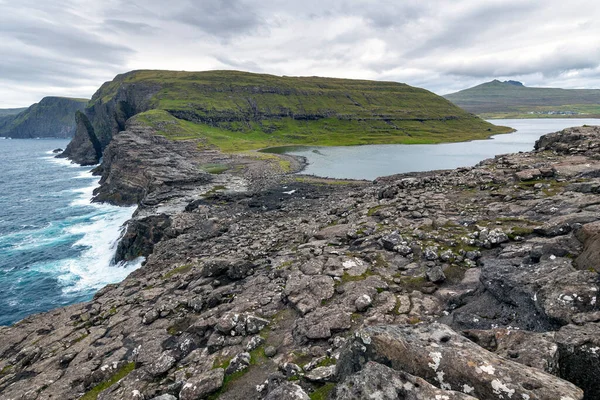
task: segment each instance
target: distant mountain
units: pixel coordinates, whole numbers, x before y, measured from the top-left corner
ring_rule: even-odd
[[[27,107],[23,108],[0,109],[0,132],[2,131],[5,126],[15,119],[18,114],[28,109],[27,108]]]
[[[27,107],[22,107],[24,108],[14,108],[4,109],[0,109],[0,118],[6,117],[9,116],[13,116],[18,114],[27,109]]]
[[[38,103],[34,104],[28,108],[18,109],[8,109],[0,110],[0,137],[23,138],[50,137],[69,138],[73,136],[75,131],[75,112],[84,110],[88,100],[58,97],[45,97]]]
[[[596,117],[600,115],[600,89],[571,89],[528,87],[517,81],[504,81],[494,80],[465,90],[443,96],[461,108],[484,117],[540,117],[544,116],[567,117]]]

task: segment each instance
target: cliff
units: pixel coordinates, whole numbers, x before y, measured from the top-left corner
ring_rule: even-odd
[[[108,146],[102,167],[103,193],[128,197],[140,205],[118,250],[121,258],[148,256],[144,265],[119,284],[106,286],[88,302],[29,317],[11,327],[0,328],[0,397],[7,399],[268,399],[444,398],[449,399],[599,399],[600,356],[598,286],[600,161],[600,127],[574,128],[547,135],[538,141],[535,151],[497,156],[470,168],[383,177],[374,182],[334,181],[285,174],[282,162],[254,154],[225,154],[199,145],[197,140],[168,141],[133,118]]]
[[[128,119],[135,116],[137,123],[146,125],[164,136],[174,139],[200,139],[205,146],[226,151],[236,151],[288,144],[341,145],[379,143],[432,143],[486,138],[492,134],[506,132],[506,128],[494,126],[471,115],[431,92],[399,83],[311,77],[282,77],[233,71],[182,72],[168,71],[132,71],[104,84],[94,95],[84,112],[94,130],[82,134],[80,142],[91,135],[95,136],[103,151],[117,133],[123,130]],[[66,154],[77,154],[74,143]],[[99,159],[103,155],[99,151],[95,158]],[[77,156],[68,156],[78,163]]]
[[[487,118],[519,118],[564,117],[597,118],[600,114],[600,89],[569,89],[534,87],[528,87],[517,81],[503,81],[494,80],[455,93],[444,95],[444,97],[465,110]]]
[[[30,138],[45,137],[70,138],[74,136],[76,123],[75,120],[75,113],[84,109],[87,100],[56,97],[45,97],[39,102],[22,111],[15,115],[11,115],[0,118],[0,136],[15,138]]]

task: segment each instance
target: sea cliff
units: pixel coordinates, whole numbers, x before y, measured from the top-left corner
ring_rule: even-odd
[[[174,140],[196,139],[201,146],[228,152],[235,152],[287,144],[342,145],[397,143],[433,143],[482,139],[495,134],[509,132],[509,128],[492,125],[457,107],[443,98],[425,90],[400,83],[312,77],[284,77],[235,71],[180,72],[141,70],[119,75],[112,81],[105,83],[93,96],[80,119],[74,141],[67,148],[63,155],[79,163],[92,164],[99,161],[104,151],[114,137],[125,129],[127,121],[134,117],[138,124],[152,128],[156,133]]]
[[[87,102],[87,99],[77,99],[58,97],[45,97],[38,103],[34,104],[28,108],[16,113],[8,115],[0,116],[0,136],[6,137],[23,139],[52,137],[53,138],[72,138],[75,133],[75,113],[84,109]]]

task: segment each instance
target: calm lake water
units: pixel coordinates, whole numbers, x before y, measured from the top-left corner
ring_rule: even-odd
[[[400,173],[426,171],[440,169],[451,169],[463,166],[472,166],[485,159],[501,154],[532,150],[535,142],[542,135],[569,127],[585,125],[600,125],[600,119],[500,119],[488,121],[496,125],[509,126],[517,130],[514,133],[494,136],[490,139],[456,143],[428,145],[377,145],[326,147],[296,147],[286,148],[285,153],[306,157],[309,164],[302,174],[311,174],[322,177],[372,180],[378,177]]]

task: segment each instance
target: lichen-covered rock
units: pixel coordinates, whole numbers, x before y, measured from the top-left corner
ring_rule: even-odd
[[[476,398],[460,392],[440,389],[420,378],[401,371],[397,371],[376,362],[368,361],[360,371],[345,378],[335,389],[333,398],[340,400],[367,399],[390,400],[402,399],[409,400],[430,400],[434,399],[455,400],[476,400]]]
[[[224,371],[222,368],[217,368],[199,375],[199,376],[188,379],[183,386],[179,394],[179,400],[200,400],[219,389],[223,385]]]
[[[279,400],[283,399],[290,400],[310,400],[309,396],[306,393],[299,385],[289,382],[287,382],[279,386],[273,390],[268,393],[264,400]]]
[[[532,398],[549,400],[562,397],[578,400],[583,398],[583,391],[570,383],[534,368],[528,367],[500,357],[483,349],[455,332],[445,325],[434,323],[429,325],[405,326],[379,326],[366,328],[356,333],[355,339],[347,348],[338,361],[338,378],[342,379],[360,370],[365,362],[370,360],[389,365],[394,369],[418,376],[443,389],[460,391],[478,398],[491,399]]]
[[[559,375],[559,357],[558,346],[555,341],[555,332],[549,332],[541,333],[510,329],[498,329],[489,330],[470,330],[463,332],[465,336],[487,350],[495,353],[503,357],[528,366],[540,369],[554,375]]]
[[[583,389],[585,393],[585,399],[588,400],[600,398],[600,382],[597,378],[600,373],[600,338],[598,334],[600,331],[600,323],[589,323],[582,326],[568,325],[560,329],[556,334],[555,340],[558,346],[560,376],[572,382]]]
[[[305,374],[304,378],[312,382],[316,382],[320,383],[325,382],[332,380],[335,375],[336,371],[335,365],[330,365],[332,366],[328,366],[318,367],[313,369],[309,372]]]
[[[334,293],[334,283],[332,278],[328,276],[309,276],[295,273],[290,276],[287,281],[284,293],[289,301],[301,314],[305,314],[317,308],[321,303],[321,301],[331,298]]]

